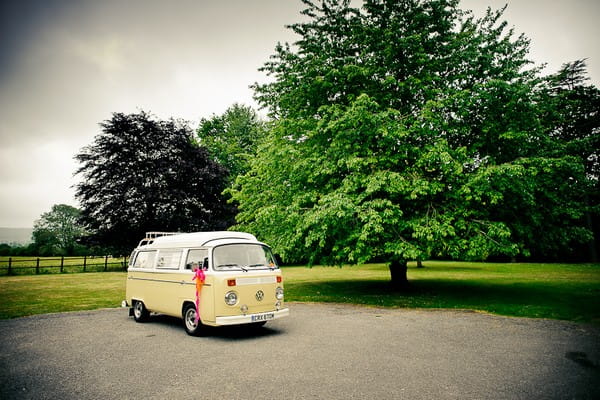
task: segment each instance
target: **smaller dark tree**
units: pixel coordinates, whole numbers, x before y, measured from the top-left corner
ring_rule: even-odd
[[[102,133],[96,136],[94,143],[84,148],[75,158],[82,164],[76,172],[82,179],[76,186],[76,196],[82,204],[82,219],[91,232],[95,243],[110,247],[120,252],[127,252],[148,231],[191,231],[224,229],[232,224],[234,211],[221,193],[224,189],[227,170],[211,159],[206,150],[193,142],[191,129],[184,123],[173,119],[165,121],[158,120],[144,111],[136,114],[114,113],[111,119],[101,123]]]
[[[600,220],[600,91],[596,86],[587,83],[588,79],[585,60],[577,60],[564,64],[560,70],[546,79],[546,102],[547,114],[544,119],[549,136],[555,141],[555,151],[567,154],[580,160],[584,164],[585,177],[582,181],[585,186],[585,200],[587,207],[583,214],[584,224],[589,231],[594,233],[594,239],[587,242],[587,249],[576,249],[572,252],[581,255],[587,253],[584,259],[597,262],[600,248],[600,231],[598,227]]]
[[[600,90],[593,85],[585,84],[588,79],[585,60],[578,60],[571,63],[567,63],[555,74],[547,77],[548,91],[548,97],[547,102],[551,109],[545,119],[551,136],[562,145],[560,149],[568,154],[579,157],[584,161],[587,177],[597,184],[600,177]]]

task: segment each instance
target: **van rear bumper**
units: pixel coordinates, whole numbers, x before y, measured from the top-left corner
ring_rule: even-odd
[[[215,323],[217,326],[245,324],[259,322],[268,321],[284,317],[289,316],[289,309],[285,308],[277,311],[273,311],[254,314],[231,316],[216,317]]]

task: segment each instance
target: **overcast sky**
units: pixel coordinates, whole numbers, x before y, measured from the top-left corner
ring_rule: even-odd
[[[222,113],[235,102],[255,106],[249,84],[266,79],[257,69],[271,56],[277,42],[293,42],[295,37],[284,25],[299,21],[302,5],[299,0],[120,0],[0,0],[0,227],[32,227],[35,220],[55,204],[65,203],[78,207],[72,186],[77,182],[73,173],[78,166],[72,158],[82,147],[91,143],[100,130],[98,123],[111,117],[111,112],[149,111],[161,118],[184,118],[195,128],[200,118]],[[462,0],[462,6],[480,16],[487,6],[498,8],[508,3],[505,20],[532,40],[530,58],[539,64],[548,63],[546,73],[553,73],[565,62],[587,57],[590,76],[597,87],[600,82],[600,0]]]

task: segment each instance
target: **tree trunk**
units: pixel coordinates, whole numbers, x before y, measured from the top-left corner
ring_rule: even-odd
[[[404,289],[408,288],[409,284],[407,277],[407,261],[405,260],[392,259],[389,265],[391,280],[392,287],[395,289]]]
[[[588,255],[587,259],[593,263],[598,263],[598,255],[596,249],[597,242],[596,238],[596,234],[592,220],[591,212],[586,212],[585,215],[586,226],[592,233],[592,238],[588,245]]]
[[[423,263],[422,265],[422,260],[421,258],[417,258],[416,263],[417,261],[417,268],[424,268]]]

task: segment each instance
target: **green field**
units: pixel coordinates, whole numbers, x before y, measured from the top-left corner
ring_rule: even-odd
[[[287,301],[346,303],[388,307],[469,309],[511,316],[560,319],[600,324],[600,264],[473,263],[469,262],[440,262],[428,261],[422,270],[409,263],[408,275],[411,287],[408,291],[398,292],[391,290],[389,283],[389,273],[385,264],[372,264],[348,267],[283,267]],[[126,275],[123,271],[102,273],[56,274],[0,277],[0,318],[10,318],[43,313],[92,309],[107,307],[118,307],[124,298]]]
[[[123,270],[127,262],[127,258],[113,258],[109,256],[103,256],[95,257],[89,256],[85,257],[57,257],[5,256],[0,256],[0,276],[5,275],[19,275],[57,273],[67,273],[82,272],[101,271],[107,270],[112,271]]]
[[[86,310],[109,307],[118,307],[125,295],[126,272],[99,272],[93,273],[56,274],[12,276],[0,277],[0,319],[39,314],[65,311]]]
[[[293,267],[284,269],[286,281],[286,299],[295,301],[338,302],[389,307],[416,308],[438,308],[467,309],[511,316],[560,319],[576,321],[600,323],[600,264],[561,264],[449,262],[429,261],[424,263],[425,268],[416,268],[414,264],[409,264],[408,276],[411,286],[410,291],[396,292],[390,288],[388,268],[382,264],[369,264],[364,266],[336,268],[326,267]]]

